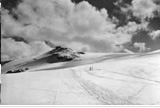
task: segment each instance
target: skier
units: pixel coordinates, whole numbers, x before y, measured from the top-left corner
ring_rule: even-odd
[[[91,68],[88,70],[93,71],[93,67],[89,67]]]

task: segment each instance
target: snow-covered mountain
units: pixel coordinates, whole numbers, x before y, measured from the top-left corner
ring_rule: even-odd
[[[20,68],[22,70],[25,66],[25,68],[42,65],[44,64],[51,63],[64,62],[78,59],[80,57],[78,56],[82,54],[83,53],[73,51],[73,50],[69,48],[65,48],[60,46],[56,46],[58,47],[54,47],[56,48],[39,56],[34,57],[30,58],[20,59],[22,60],[16,60],[11,62],[7,62],[6,65],[3,66],[2,73],[7,73],[9,70],[9,73],[15,72],[19,71]]]
[[[83,52],[74,52],[73,50],[66,48],[57,47],[57,48],[40,56],[31,58],[27,58],[22,60],[13,61],[7,64],[2,67],[3,73],[5,73],[9,70],[12,70],[20,68],[30,68],[23,72],[10,74],[2,74],[1,77],[2,82],[1,89],[1,104],[13,105],[17,105],[21,104],[26,105],[127,105],[160,105],[160,67],[160,53],[141,53],[137,54],[123,53],[90,53],[80,54]],[[51,56],[56,56],[56,58]]]
[[[156,53],[160,53],[160,50],[155,50],[151,52],[148,53],[152,54]]]

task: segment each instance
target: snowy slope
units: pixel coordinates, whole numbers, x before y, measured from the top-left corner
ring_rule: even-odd
[[[88,54],[82,55],[80,60],[76,60],[68,62],[63,62],[48,64],[37,66],[27,71],[22,73],[10,74],[2,74],[2,89],[1,93],[2,97],[2,104],[10,104],[15,105],[19,104],[36,105],[34,104],[41,105],[90,105],[140,105],[138,104],[147,105],[153,105],[151,104],[159,105],[160,103],[160,57],[160,53],[156,53],[149,54],[94,54],[90,53]]]
[[[5,64],[2,68],[2,74],[9,73],[7,72],[12,71],[13,73],[17,72],[17,70],[21,69],[25,70],[25,68],[31,69],[36,67],[37,65],[38,67],[49,63],[52,63],[65,62],[73,60],[79,58],[79,55],[82,55],[77,52],[73,51],[72,49],[60,47],[61,46],[57,46],[56,48],[52,50],[41,55],[36,56],[32,57],[24,58],[13,61],[10,62]]]

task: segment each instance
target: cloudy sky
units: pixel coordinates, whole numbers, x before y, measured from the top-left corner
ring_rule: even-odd
[[[75,50],[81,51],[96,52],[112,52],[119,51],[125,48],[130,50],[134,52],[146,52],[160,49],[160,0],[1,0],[2,4],[1,11],[1,60],[3,61],[17,59],[38,55],[50,50],[55,46],[59,45],[71,48]]]

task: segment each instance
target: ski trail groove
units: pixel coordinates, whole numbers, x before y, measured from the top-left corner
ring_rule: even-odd
[[[84,89],[85,90],[89,93],[88,94],[97,99],[97,100],[102,102],[106,104],[107,105],[133,105],[135,104],[131,102],[121,98],[112,92],[111,90],[101,87],[100,86],[93,83],[87,80],[85,80],[77,76],[74,70],[72,70],[73,74],[73,76],[80,84]]]

